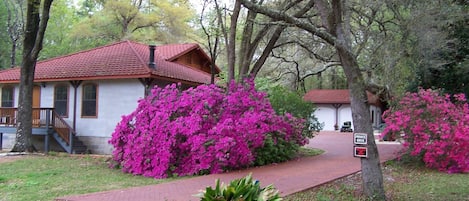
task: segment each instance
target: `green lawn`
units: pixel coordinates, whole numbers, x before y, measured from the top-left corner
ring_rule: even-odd
[[[449,174],[428,169],[422,166],[408,165],[393,161],[391,161],[383,165],[383,173],[385,189],[388,200],[399,201],[415,200],[418,201],[469,201],[469,174]],[[320,201],[343,200],[348,200],[352,201],[359,200],[367,200],[365,196],[362,194],[361,179],[360,173],[352,175],[325,185],[288,196],[284,199],[287,201]]]
[[[68,195],[88,193],[137,186],[150,185],[172,180],[173,179],[158,180],[125,174],[118,170],[108,168],[108,158],[88,156],[70,156],[66,154],[55,154],[47,156],[24,156],[17,160],[0,164],[0,201],[33,200],[52,200],[57,197]],[[422,200],[426,201],[449,200],[463,200],[469,201],[469,174],[449,174],[427,169],[423,167],[406,165],[392,161],[383,166],[386,193],[389,200]],[[311,201],[318,200],[322,201],[337,200],[367,200],[361,193],[361,175],[357,173],[331,183],[286,197],[286,201]],[[303,150],[301,155],[306,156],[321,154],[320,150]]]
[[[102,157],[80,156],[71,156],[61,154],[58,156],[25,156],[21,159],[12,162],[0,163],[0,201],[31,200],[52,200],[57,197],[67,195],[88,193],[121,188],[161,183],[169,180],[157,180],[123,173],[119,170],[108,168],[107,158]]]

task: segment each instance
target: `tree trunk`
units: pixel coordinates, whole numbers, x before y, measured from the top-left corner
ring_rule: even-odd
[[[344,11],[344,2],[337,0],[328,1],[324,0],[314,0],[316,10],[320,17],[321,23],[300,19],[302,17],[292,16],[280,11],[271,9],[257,5],[248,0],[240,0],[242,4],[250,9],[268,16],[274,19],[281,20],[296,26],[322,39],[330,45],[334,46],[339,57],[346,76],[349,87],[351,103],[353,124],[356,133],[366,133],[368,138],[368,158],[361,159],[363,184],[365,194],[375,200],[386,200],[383,184],[383,179],[379,160],[379,156],[372,129],[371,120],[364,81],[359,66],[350,46],[349,30],[343,30],[351,27],[345,24],[342,18]]]
[[[366,86],[358,64],[356,58],[352,53],[350,44],[351,42],[348,34],[349,32],[347,22],[342,19],[343,14],[347,12],[344,4],[345,3],[339,0],[332,0],[332,12],[334,20],[330,23],[331,31],[337,38],[335,47],[343,68],[344,72],[346,76],[349,89],[354,129],[356,133],[367,133],[368,158],[361,158],[362,177],[363,181],[364,193],[373,200],[386,200],[383,183],[383,179],[378,151],[375,141],[371,122],[371,118],[366,90]]]
[[[32,96],[34,72],[35,61],[28,59],[23,58],[23,64],[21,69],[20,82],[20,86],[18,108],[17,123],[16,142],[11,152],[33,152],[34,148],[31,141],[32,137]]]
[[[231,17],[230,27],[227,46],[228,64],[228,82],[235,79],[235,70],[236,54],[236,37],[237,23],[240,12],[241,6],[240,0],[236,0],[235,5],[232,16]]]
[[[20,77],[18,107],[16,142],[11,152],[31,152],[35,150],[31,142],[32,136],[32,94],[34,82],[34,75],[36,63],[39,53],[42,48],[42,43],[49,17],[50,8],[53,0],[45,0],[43,4],[42,15],[42,21],[40,17],[40,10],[41,0],[28,0],[26,29],[23,47],[23,58]]]
[[[341,60],[345,74],[346,75],[349,87],[354,131],[357,133],[366,133],[368,140],[368,158],[361,158],[361,164],[363,184],[365,194],[370,197],[377,200],[385,200],[385,194],[383,184],[383,180],[378,151],[373,133],[372,126],[370,121],[371,117],[369,111],[369,104],[368,104],[364,81],[355,59],[345,51],[338,48],[337,51]]]
[[[12,68],[16,66],[16,56],[17,42],[15,41],[13,41],[11,46],[10,61],[11,61],[10,63],[10,67]]]

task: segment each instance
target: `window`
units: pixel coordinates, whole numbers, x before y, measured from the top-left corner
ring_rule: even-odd
[[[54,106],[55,110],[59,115],[63,117],[67,117],[68,115],[68,100],[69,94],[68,96],[69,91],[69,87],[65,85],[57,85],[59,86],[55,86],[54,93]]]
[[[97,86],[94,84],[85,84],[84,86],[83,84],[82,109],[82,116],[87,117],[96,117],[97,115]]]
[[[14,92],[14,88],[10,86],[5,86],[2,88],[1,107],[13,107],[14,101],[13,102]]]

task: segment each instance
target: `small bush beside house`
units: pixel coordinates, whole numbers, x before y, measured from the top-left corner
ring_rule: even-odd
[[[409,93],[404,97],[400,101],[397,107],[392,109],[384,114],[384,119],[387,126],[381,135],[388,138],[403,138],[406,150],[405,154],[409,155],[423,161],[428,167],[452,173],[465,173],[469,172],[469,109],[467,101],[464,95],[460,94],[452,96],[448,95],[440,95],[439,91],[419,89],[418,93]]]
[[[140,100],[137,109],[132,113],[122,117],[122,121],[117,126],[110,142],[114,147],[113,158],[125,172],[157,178],[163,178],[175,175],[179,176],[209,173],[217,173],[229,170],[243,168],[257,164],[264,164],[286,160],[294,155],[285,156],[274,160],[263,158],[269,157],[276,152],[285,152],[290,149],[304,145],[308,142],[305,121],[288,114],[282,115],[277,115],[270,104],[265,93],[257,92],[251,79],[242,84],[230,83],[226,91],[214,85],[204,85],[183,91],[179,90],[177,85],[170,85],[164,88],[154,88],[151,94],[144,99]],[[257,153],[272,153],[262,155]]]

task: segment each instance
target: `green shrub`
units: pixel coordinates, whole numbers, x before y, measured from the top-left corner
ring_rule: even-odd
[[[307,138],[311,138],[322,129],[322,125],[317,120],[317,118],[312,115],[316,107],[312,103],[304,101],[301,94],[281,86],[275,85],[264,79],[258,79],[255,86],[260,90],[267,92],[269,101],[272,107],[278,115],[287,115],[289,114],[297,118],[300,118],[306,120],[304,124],[298,126],[302,128],[302,135]],[[280,137],[277,137],[275,133],[271,133],[266,136],[263,147],[256,148],[256,159],[253,165],[258,166],[286,161],[291,159],[296,156],[300,147],[294,140],[285,140]]]
[[[298,144],[293,143],[284,140],[280,138],[272,139],[272,134],[268,134],[265,139],[263,147],[256,149],[256,153],[257,157],[254,162],[254,166],[262,166],[267,164],[283,162],[291,159],[295,157],[300,147]]]
[[[316,117],[312,115],[316,108],[312,103],[304,101],[301,94],[294,91],[289,90],[284,87],[280,86],[273,86],[266,89],[270,103],[277,114],[282,115],[286,113],[291,113],[294,117],[301,118],[307,120],[307,129],[308,133],[305,133],[307,137],[313,137],[314,133],[318,132],[322,129],[322,125],[318,121]]]
[[[279,195],[277,190],[271,185],[264,188],[260,188],[260,183],[257,181],[252,179],[252,175],[250,174],[245,177],[240,179],[236,179],[230,182],[230,185],[226,186],[217,179],[215,189],[211,187],[207,187],[204,191],[197,195],[197,197],[201,197],[201,201],[281,201],[282,199]]]

